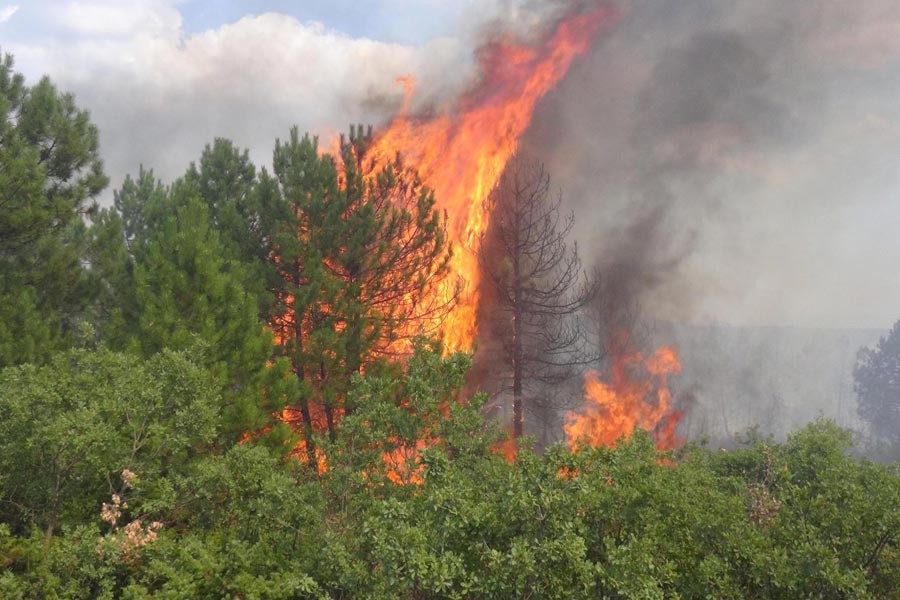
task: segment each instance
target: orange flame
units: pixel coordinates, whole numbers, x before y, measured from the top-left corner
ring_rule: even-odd
[[[464,94],[453,109],[429,118],[409,116],[406,111],[414,83],[409,77],[399,79],[405,90],[403,110],[375,140],[367,153],[383,166],[399,153],[407,164],[416,168],[426,184],[434,190],[439,207],[447,216],[448,233],[454,248],[450,271],[455,275],[438,292],[441,301],[450,301],[456,292],[457,277],[463,285],[461,298],[442,326],[447,351],[470,350],[475,339],[479,278],[476,250],[489,221],[485,203],[522,135],[529,126],[536,103],[563,78],[575,57],[585,52],[600,29],[614,17],[613,11],[604,5],[562,18],[553,32],[535,45],[525,45],[507,37],[491,42],[480,50],[479,59],[482,76],[478,84]]]
[[[675,432],[683,413],[672,409],[672,397],[668,385],[668,376],[681,372],[681,365],[675,348],[662,346],[647,358],[631,348],[627,341],[620,345],[608,377],[604,380],[598,372],[592,370],[586,373],[584,386],[586,406],[579,412],[568,412],[564,428],[569,446],[574,449],[584,445],[592,447],[614,446],[619,439],[629,437],[637,428],[651,431],[660,450],[673,449],[681,443]]]
[[[582,8],[561,19],[554,28],[535,43],[523,43],[507,35],[483,46],[478,53],[481,75],[477,83],[462,95],[452,108],[427,116],[409,114],[415,83],[410,75],[396,79],[404,91],[401,111],[388,126],[373,139],[365,151],[376,169],[386,166],[399,154],[407,166],[415,168],[425,184],[434,191],[439,210],[446,215],[447,232],[454,250],[450,266],[451,274],[437,292],[436,306],[449,303],[457,293],[458,282],[462,284],[462,293],[452,313],[444,316],[439,328],[443,333],[445,351],[470,350],[475,340],[479,279],[477,249],[490,218],[486,205],[488,197],[530,123],[536,105],[565,75],[576,57],[586,51],[601,28],[612,23],[617,14],[600,0],[587,0]],[[421,483],[421,463],[419,453],[423,445],[385,452],[383,456],[389,478],[396,483]],[[298,430],[301,425],[295,409],[289,409],[279,416]],[[293,452],[302,462],[313,461],[302,441]],[[317,448],[314,457],[319,473],[327,470],[326,459]],[[324,150],[339,157],[340,144],[336,136]],[[324,431],[320,415],[314,415],[313,430]],[[512,457],[514,444],[502,449],[508,459]],[[277,332],[285,324],[276,319],[273,324]],[[318,413],[322,407],[310,406]]]
[[[420,458],[420,452],[430,446],[425,440],[418,440],[415,445],[399,445],[382,454],[382,460],[386,468],[386,476],[394,485],[421,485],[424,481],[424,466]]]
[[[302,427],[302,418],[298,409],[291,407],[285,407],[278,415],[279,420],[289,425],[296,431],[300,431]],[[291,450],[290,455],[296,458],[305,464],[309,464],[311,459],[306,440],[301,438]],[[317,432],[326,431],[324,408],[316,404],[310,405],[313,416],[313,427]],[[317,474],[321,475],[328,471],[327,458],[321,448],[316,447],[313,454],[315,458]]]
[[[491,449],[493,453],[504,458],[507,463],[512,464],[516,462],[517,456],[519,449],[517,441],[510,433],[505,437],[491,445]]]

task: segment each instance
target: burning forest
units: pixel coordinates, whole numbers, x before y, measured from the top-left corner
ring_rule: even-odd
[[[441,108],[411,114],[416,82],[409,76],[396,80],[405,90],[401,112],[381,128],[352,127],[349,137],[324,145],[333,149],[343,173],[335,183],[349,196],[352,186],[366,187],[377,172],[409,173],[434,193],[434,210],[442,215],[447,238],[446,264],[436,267],[421,261],[416,268],[431,284],[388,294],[388,301],[405,307],[379,308],[379,314],[396,311],[400,318],[392,332],[389,325],[372,336],[386,335],[386,346],[372,346],[371,358],[382,352],[404,354],[405,341],[424,331],[436,333],[443,341],[445,351],[472,351],[477,341],[508,356],[506,367],[512,373],[513,417],[510,429],[515,439],[524,435],[524,381],[559,382],[576,367],[598,362],[601,355],[572,325],[589,302],[597,302],[599,273],[591,275],[596,281],[582,281],[577,253],[564,260],[566,237],[572,229],[535,231],[541,220],[558,222],[560,206],[549,197],[544,174],[538,174],[537,189],[519,190],[528,184],[517,179],[515,193],[528,194],[534,206],[520,208],[504,226],[520,228],[498,234],[491,229],[495,211],[508,210],[491,197],[504,195],[503,177],[511,160],[517,173],[523,167],[516,154],[538,102],[564,78],[572,63],[620,18],[611,4],[591,3],[566,12],[526,41],[508,33],[499,34],[477,50],[478,77],[458,98]],[[648,431],[663,427],[669,430],[659,444],[668,449],[674,447],[676,416],[665,381],[653,382],[661,373],[633,370],[634,357],[619,354],[620,344],[607,344],[615,355],[608,357],[616,391],[623,396],[615,409],[634,412],[632,418],[606,420],[604,434],[583,431],[589,421],[565,429],[569,440],[609,445],[631,434],[636,425]],[[328,430],[333,436],[339,409],[323,399],[285,413],[287,422],[298,424],[307,432]],[[486,292],[485,269],[495,284],[509,276],[499,275],[495,264],[515,264],[513,279],[500,295],[512,299],[513,308],[491,327],[483,327],[485,304],[497,304],[497,291]],[[281,344],[310,344],[296,311],[290,310],[273,322]],[[503,253],[491,255],[494,245],[484,239],[499,236],[518,240]],[[491,339],[498,328],[512,331],[509,341],[498,344]],[[313,462],[312,440],[308,435],[298,450]],[[596,372],[585,371],[586,390],[596,387]],[[384,284],[385,271],[380,272],[369,288]],[[526,312],[541,319],[528,330]],[[348,366],[351,373],[363,367],[361,357]],[[322,319],[333,308],[326,306],[311,318]],[[409,200],[390,199],[403,211]],[[326,378],[324,361],[319,361],[319,379]],[[587,391],[586,402],[597,409],[596,399]],[[625,385],[625,377],[646,380]],[[525,338],[544,335],[541,344]],[[315,411],[325,414],[325,419],[312,419]],[[337,258],[328,267],[337,271]],[[302,270],[295,260],[289,268]],[[300,238],[309,235],[301,225]],[[585,289],[573,290],[583,282]]]
[[[900,583],[900,386],[900,322],[886,330],[900,296],[883,275],[898,250],[884,224],[900,218],[883,192],[894,189],[900,123],[890,85],[898,73],[900,12],[885,0],[861,0],[852,12],[827,1],[790,6],[775,0],[690,0],[668,7],[652,0],[496,0],[430,3],[259,3],[254,14],[238,3],[65,1],[40,0],[28,5],[0,4],[0,33],[11,40],[0,62],[0,561],[0,597],[379,598],[896,598]]]

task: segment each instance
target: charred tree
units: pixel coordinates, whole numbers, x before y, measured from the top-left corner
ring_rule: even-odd
[[[526,394],[543,385],[559,384],[573,375],[576,368],[596,361],[598,356],[588,338],[579,312],[596,297],[599,287],[599,277],[582,269],[576,246],[569,248],[567,240],[574,223],[574,215],[561,215],[561,193],[551,193],[549,175],[542,165],[516,155],[510,160],[491,197],[492,227],[483,239],[479,255],[482,269],[493,300],[486,312],[487,325],[500,343],[501,357],[508,373],[507,390],[511,389],[513,397],[513,434],[518,439],[524,432],[524,402]]]

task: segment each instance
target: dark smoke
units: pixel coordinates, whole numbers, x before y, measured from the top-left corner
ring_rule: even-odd
[[[670,3],[639,0],[625,6],[621,23],[601,40],[539,108],[524,146],[547,162],[579,219],[578,239],[586,254],[600,266],[608,281],[607,287],[623,306],[638,301],[656,316],[675,319],[692,319],[698,286],[686,283],[684,268],[707,227],[721,225],[730,219],[730,187],[753,188],[766,176],[766,155],[802,143],[823,108],[823,94],[817,94],[815,77],[797,76],[799,42],[782,34],[791,28],[789,10],[766,22],[735,18],[749,2],[727,4],[698,0]]]
[[[577,219],[576,237],[586,263],[598,266],[604,278],[604,317],[613,323],[638,311],[655,344],[677,343],[685,367],[676,387],[683,407],[692,406],[682,426],[684,435],[725,438],[755,425],[778,436],[818,416],[832,417],[841,425],[858,428],[851,382],[852,351],[897,318],[898,286],[885,290],[883,252],[897,253],[870,215],[897,214],[884,190],[896,190],[900,180],[888,166],[900,153],[900,111],[888,93],[900,76],[900,4],[891,0],[788,2],[781,0],[681,0],[677,2],[622,1],[622,21],[599,41],[539,107],[523,147],[544,162]],[[561,4],[525,2],[533,11],[539,3],[552,13]]]

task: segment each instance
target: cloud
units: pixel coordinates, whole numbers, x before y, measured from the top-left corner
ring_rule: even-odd
[[[169,180],[179,175],[215,136],[228,137],[249,150],[257,164],[269,164],[276,136],[284,138],[292,125],[328,136],[345,129],[350,122],[379,123],[394,113],[401,103],[402,91],[395,81],[399,75],[413,74],[418,81],[418,102],[448,96],[447,89],[459,85],[467,76],[465,50],[453,39],[439,39],[419,47],[355,39],[316,23],[305,23],[284,14],[269,13],[251,17],[194,35],[185,34],[171,3],[145,1],[138,4],[135,14],[109,7],[110,2],[70,2],[59,13],[56,23],[68,33],[40,43],[19,42],[9,46],[31,81],[45,73],[63,89],[75,92],[78,104],[89,109],[101,132],[102,153],[115,188],[127,173],[135,173],[141,163]]]
[[[17,5],[11,5],[0,8],[0,24],[8,22],[19,10],[21,8]]]
[[[73,0],[62,4],[57,10],[49,12],[51,18],[70,33],[87,36],[97,36],[126,38],[137,35],[177,35],[181,26],[181,16],[177,9],[168,2],[160,0],[135,0],[125,3],[108,0]]]

